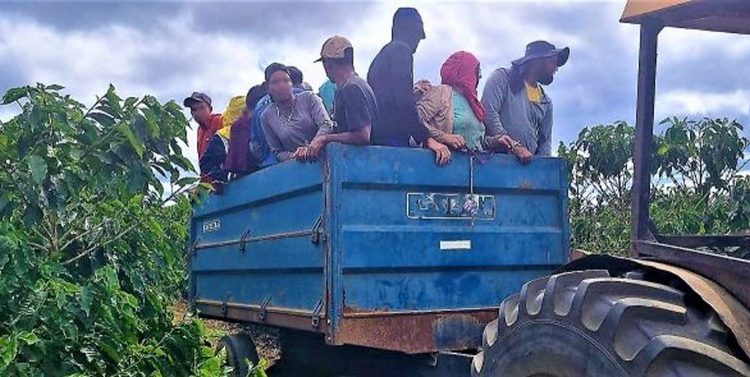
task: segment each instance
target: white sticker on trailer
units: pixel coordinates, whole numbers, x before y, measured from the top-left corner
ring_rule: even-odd
[[[440,250],[471,250],[471,240],[454,240],[452,241],[440,241]]]
[[[221,224],[219,219],[211,219],[213,220],[204,221],[202,225],[202,229],[203,233],[207,233],[219,230],[221,228]]]

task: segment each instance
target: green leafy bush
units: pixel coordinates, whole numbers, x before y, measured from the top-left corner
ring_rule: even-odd
[[[21,111],[8,122],[0,123],[0,375],[17,376],[153,376],[222,375],[226,371],[220,358],[204,339],[206,332],[200,319],[186,318],[174,320],[170,307],[185,287],[186,267],[184,248],[187,241],[187,223],[192,209],[185,193],[195,186],[195,178],[182,176],[195,169],[182,155],[178,141],[186,141],[188,123],[176,102],[161,104],[152,96],[119,98],[112,87],[89,108],[61,93],[62,87],[40,85],[10,89],[3,98],[3,105],[19,106]]]
[[[733,119],[708,119],[694,120],[671,118],[661,121],[664,131],[655,136],[654,157],[652,162],[651,217],[661,234],[721,234],[747,231],[750,227],[750,178],[738,174],[747,164],[744,153],[750,144],[742,134],[743,126]],[[572,241],[574,247],[596,252],[627,254],[630,246],[630,210],[633,167],[634,129],[623,121],[583,129],[576,140],[568,145],[560,144],[557,154],[567,159],[569,168]],[[736,255],[747,256],[747,250],[736,250]]]

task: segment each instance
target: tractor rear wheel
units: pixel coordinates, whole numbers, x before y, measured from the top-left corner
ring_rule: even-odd
[[[681,289],[642,279],[642,275],[632,273],[622,277],[612,277],[607,270],[587,270],[562,273],[527,282],[519,294],[512,295],[501,303],[498,319],[489,323],[484,330],[482,350],[473,359],[472,372],[474,377],[524,376],[750,376],[750,368],[731,334],[713,310]]]

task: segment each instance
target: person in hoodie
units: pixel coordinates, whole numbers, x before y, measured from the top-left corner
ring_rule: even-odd
[[[262,126],[262,117],[264,112],[273,102],[270,94],[267,94],[259,100],[252,111],[252,117],[250,125],[250,149],[253,156],[258,162],[258,168],[264,168],[270,166],[279,162],[271,151]],[[275,62],[267,66],[265,70],[265,77],[268,78],[271,72],[281,68],[288,69],[285,65]],[[293,94],[301,93],[305,90],[293,86]],[[269,84],[266,80],[263,84],[267,90]],[[302,76],[298,79],[302,82]]]
[[[309,153],[310,142],[317,137],[321,137],[332,132],[332,122],[324,107],[321,99],[314,93],[310,91],[305,91],[295,94],[288,68],[282,65],[278,65],[273,68],[266,70],[266,80],[273,103],[264,111],[261,119],[263,131],[269,146],[277,161],[282,162],[292,159],[299,161],[309,161],[316,157]]]
[[[401,147],[409,147],[410,139],[435,152],[438,165],[445,165],[450,161],[451,153],[448,147],[431,137],[429,131],[420,119],[413,94],[413,56],[420,42],[425,36],[422,19],[417,10],[413,8],[400,8],[394,13],[392,31],[392,41],[385,45],[376,56],[370,66],[366,80],[374,92],[379,111],[380,125],[372,130],[371,140],[372,144]]]

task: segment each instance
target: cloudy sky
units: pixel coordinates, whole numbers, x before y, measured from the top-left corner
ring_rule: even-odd
[[[222,111],[231,96],[244,94],[250,86],[262,82],[262,67],[276,61],[301,67],[307,81],[317,88],[325,79],[322,67],[313,63],[325,38],[337,34],[348,37],[355,46],[356,68],[363,76],[376,52],[390,39],[390,19],[399,6],[416,6],[423,16],[427,37],[415,55],[415,77],[438,81],[440,66],[447,56],[458,50],[469,50],[481,60],[485,78],[493,70],[522,55],[526,42],[543,38],[559,46],[569,46],[572,51],[568,64],[562,67],[548,92],[555,103],[554,142],[572,140],[582,127],[619,120],[634,121],[638,26],[617,23],[625,0],[593,1],[533,1],[527,0],[484,2],[413,1],[393,2],[172,2],[150,1],[126,2],[0,1],[0,93],[8,88],[37,82],[62,84],[76,98],[88,104],[112,82],[123,95],[155,94],[161,101],[180,100],[193,91],[204,91],[213,98],[216,111]],[[660,49],[657,118],[673,115],[734,117],[750,127],[750,36],[666,29],[660,36]],[[0,106],[0,120],[9,118],[18,108]],[[195,161],[194,135],[191,131],[190,158]]]

